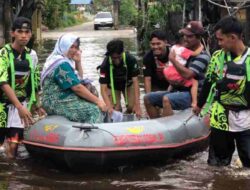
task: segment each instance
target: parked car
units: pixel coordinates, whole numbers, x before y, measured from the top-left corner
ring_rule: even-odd
[[[113,22],[113,18],[111,12],[98,12],[95,17],[94,20],[94,30],[98,30],[99,27],[113,27],[114,23]]]

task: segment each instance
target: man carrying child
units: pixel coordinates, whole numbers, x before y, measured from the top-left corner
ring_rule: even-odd
[[[157,110],[157,106],[163,108],[162,116],[168,116],[173,114],[173,110],[182,110],[187,108],[191,106],[191,102],[195,105],[197,101],[195,97],[195,89],[197,91],[195,87],[195,80],[199,81],[198,82],[198,93],[204,80],[204,74],[210,58],[208,54],[204,51],[201,42],[201,38],[204,33],[203,27],[201,23],[197,21],[190,21],[186,27],[180,30],[180,33],[183,34],[184,46],[192,51],[191,56],[187,60],[186,64],[180,63],[177,57],[177,53],[173,49],[169,55],[169,59],[176,70],[182,78],[181,80],[171,80],[171,76],[166,76],[171,86],[168,91],[164,91],[152,92],[145,95],[144,99],[144,103],[148,114],[150,118],[156,118],[160,116]],[[191,90],[194,96],[192,101]],[[191,80],[187,84],[187,80]]]

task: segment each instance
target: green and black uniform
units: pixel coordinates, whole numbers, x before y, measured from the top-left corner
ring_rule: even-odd
[[[207,98],[207,106],[205,106],[206,111],[209,111],[210,115],[210,124],[212,128],[209,156],[208,162],[213,165],[229,165],[235,148],[234,142],[236,139],[236,144],[238,149],[239,155],[244,166],[250,167],[250,121],[249,117],[250,109],[250,50],[248,47],[241,56],[234,55],[231,53],[226,53],[222,50],[216,51],[213,55],[209,64],[204,84],[198,104],[198,107],[202,107],[205,103]]]
[[[137,76],[140,74],[139,67],[136,60],[132,55],[127,52],[123,52],[125,53],[122,53],[122,59],[121,64],[117,65],[119,66],[113,64],[111,59],[110,56],[105,57],[103,63],[101,64],[100,71],[100,76],[99,80],[100,84],[107,84],[109,88],[113,91],[112,89],[120,91],[126,91],[126,88],[132,85],[132,78]],[[112,95],[113,97],[113,92]]]
[[[30,49],[26,48],[21,54],[12,48],[10,44],[6,44],[0,51],[0,86],[5,84],[9,84],[14,91],[16,95],[20,102],[27,101],[29,102],[28,108],[30,109],[31,105],[36,102],[35,93],[38,89],[39,83],[39,78],[40,76],[38,67],[32,64],[32,59],[30,55]],[[7,106],[11,104],[5,94],[1,90],[0,95],[0,129],[6,128],[7,124],[7,117],[8,119],[7,110]],[[0,133],[1,138],[4,136]]]

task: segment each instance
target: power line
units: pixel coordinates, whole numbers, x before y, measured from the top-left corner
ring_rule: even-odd
[[[223,5],[218,3],[211,0],[207,0],[208,2],[214,5],[218,6],[222,8],[229,9],[227,10],[232,9],[236,9],[236,10],[249,7],[250,5],[243,6],[247,3],[250,2],[250,0],[246,0],[242,2],[239,6],[228,6],[226,0],[224,0],[224,1],[226,5]]]

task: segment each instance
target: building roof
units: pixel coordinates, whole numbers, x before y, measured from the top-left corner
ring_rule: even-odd
[[[80,5],[87,4],[91,4],[92,2],[92,0],[71,0],[71,3],[69,4],[76,5]]]

